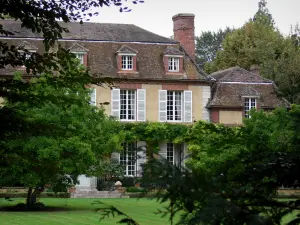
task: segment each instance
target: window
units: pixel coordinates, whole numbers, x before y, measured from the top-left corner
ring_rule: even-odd
[[[122,56],[122,70],[133,70],[133,56]]]
[[[91,88],[90,99],[90,105],[92,105],[96,106],[97,102],[96,104],[96,89],[95,88]]]
[[[244,111],[245,109],[245,116],[246,118],[250,118],[251,117],[249,113],[251,112],[249,111],[253,108],[256,109],[256,98],[245,98],[245,103],[244,107],[245,105]]]
[[[127,176],[135,176],[136,174],[136,168],[137,150],[136,152],[137,147],[135,142],[133,143],[126,143],[123,145],[124,149],[123,150],[120,154],[120,163],[124,168],[124,175]]]
[[[81,65],[82,64],[83,66],[84,62],[84,54],[82,53],[74,53],[77,59],[79,59]]]
[[[181,121],[182,119],[182,103],[183,99],[182,96],[182,91],[167,91],[167,121]]]
[[[120,90],[120,120],[130,121],[135,120],[136,116],[136,91],[134,90]]]
[[[30,52],[25,52],[22,50],[19,51],[22,56],[26,55],[25,56],[25,58],[24,62],[27,62],[25,61],[30,60],[33,55],[33,53],[36,53],[36,51],[31,50],[27,50]],[[25,65],[20,66],[23,68],[25,68]]]
[[[169,57],[168,60],[168,70],[174,72],[179,72],[179,58],[177,57]]]
[[[167,143],[167,161],[173,164],[174,164],[174,144],[172,143]]]

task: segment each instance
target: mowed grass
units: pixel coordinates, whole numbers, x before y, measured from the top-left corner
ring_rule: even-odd
[[[170,224],[168,217],[161,217],[161,215],[156,213],[159,209],[163,210],[166,205],[160,205],[157,201],[143,198],[144,199],[71,199],[49,198],[39,200],[49,207],[59,208],[62,210],[44,211],[15,212],[2,210],[4,207],[13,206],[19,203],[24,203],[25,199],[13,199],[13,201],[7,201],[2,198],[0,201],[0,225],[80,225],[115,225],[121,217],[110,218],[100,221],[101,216],[99,212],[98,213],[94,211],[99,205],[93,203],[100,201],[106,204],[115,206],[121,211],[132,217],[142,225],[165,225]],[[283,218],[282,224],[285,224],[297,216],[298,212],[294,211],[293,213],[288,215]],[[175,218],[175,222],[179,220],[179,214]]]
[[[142,225],[166,225],[170,223],[167,217],[162,217],[156,213],[159,209],[163,210],[164,205],[159,204],[156,200],[144,199],[64,199],[46,198],[39,200],[47,206],[54,207],[62,207],[64,210],[56,211],[18,212],[4,211],[3,206],[12,206],[18,203],[24,203],[25,199],[14,199],[10,202],[3,199],[0,200],[0,225],[65,225],[69,224],[74,225],[115,225],[121,217],[110,218],[100,221],[101,214],[93,211],[100,205],[91,204],[97,200],[116,207],[121,211],[132,217]]]

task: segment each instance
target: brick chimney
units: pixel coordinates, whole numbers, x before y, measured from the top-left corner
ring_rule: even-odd
[[[194,21],[195,15],[193,14],[181,13],[172,17],[173,23],[174,39],[180,43],[181,45],[194,61],[195,59],[195,40]]]

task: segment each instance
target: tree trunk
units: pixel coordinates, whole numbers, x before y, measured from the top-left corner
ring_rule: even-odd
[[[44,187],[36,187],[33,192],[33,188],[31,187],[29,187],[27,195],[26,206],[28,209],[35,205],[36,203],[38,193],[39,194],[43,192],[44,191]]]
[[[27,194],[26,204],[26,208],[30,208],[32,204],[31,205],[31,200],[32,192],[33,188],[31,187],[29,187]]]

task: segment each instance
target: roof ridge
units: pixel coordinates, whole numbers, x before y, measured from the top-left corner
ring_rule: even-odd
[[[232,70],[236,68],[239,69],[237,68],[242,68],[238,66],[233,66],[235,67],[231,67],[224,69],[216,71],[208,75],[213,76],[216,74],[223,73],[221,72],[226,72]]]

